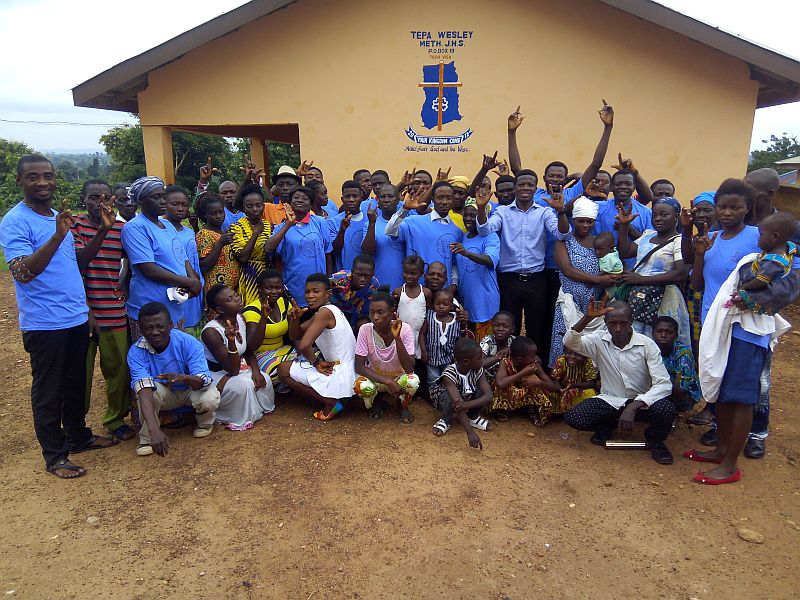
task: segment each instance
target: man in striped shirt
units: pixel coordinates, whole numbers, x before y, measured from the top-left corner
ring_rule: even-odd
[[[120,265],[124,254],[121,242],[121,231],[124,223],[115,219],[110,185],[103,180],[94,179],[84,182],[81,197],[88,214],[76,216],[72,228],[78,265],[84,280],[88,306],[91,312],[92,335],[89,345],[87,360],[86,411],[89,407],[95,359],[99,347],[100,354],[100,367],[106,383],[107,406],[102,424],[118,439],[127,440],[134,436],[134,432],[124,421],[130,410],[130,378],[126,358],[129,344],[125,303],[121,298],[119,290]]]

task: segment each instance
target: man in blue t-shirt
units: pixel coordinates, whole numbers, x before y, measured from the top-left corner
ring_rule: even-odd
[[[139,320],[142,337],[134,341],[128,352],[127,359],[131,375],[131,388],[137,397],[141,417],[140,442],[136,452],[140,457],[154,453],[163,456],[168,453],[169,443],[161,428],[158,415],[160,410],[169,410],[184,406],[194,407],[197,426],[192,433],[195,438],[207,437],[211,432],[221,397],[217,387],[213,385],[202,343],[187,333],[174,329],[167,307],[157,301],[143,305],[139,312]]]
[[[359,185],[353,180],[347,180],[342,185],[342,211],[329,216],[327,222],[329,229],[329,235],[332,243],[334,262],[334,269],[338,271],[350,268],[354,258],[362,253],[361,248],[364,233],[363,226],[366,218],[360,207],[362,195],[362,191]]]
[[[385,184],[378,191],[378,206],[376,210],[371,208],[366,212],[367,219],[363,226],[364,234],[361,248],[363,253],[374,256],[375,262],[375,274],[382,285],[388,285],[391,291],[403,285],[402,262],[405,256],[405,247],[402,241],[394,237],[386,236],[385,231],[386,226],[397,209],[399,200],[397,187],[391,184]]]
[[[421,196],[416,196],[408,199],[403,207],[392,216],[385,228],[385,234],[404,242],[407,256],[419,255],[427,265],[437,262],[443,263],[447,271],[445,286],[457,286],[458,280],[451,245],[462,242],[464,233],[455,225],[449,215],[453,197],[453,188],[448,181],[439,181],[432,187],[433,209],[430,213],[409,216],[410,210],[424,210],[425,206],[421,201]]]
[[[16,180],[25,197],[5,215],[0,223],[0,241],[14,281],[24,346],[30,356],[32,376],[31,399],[35,432],[43,453],[47,471],[63,479],[80,477],[86,473],[85,469],[70,462],[68,455],[115,445],[119,440],[93,435],[85,422],[86,365],[89,335],[99,331],[88,310],[82,277],[79,270],[71,226],[74,220],[64,201],[60,214],[53,210],[51,204],[56,185],[55,169],[47,158],[37,155],[25,155],[18,160]]]

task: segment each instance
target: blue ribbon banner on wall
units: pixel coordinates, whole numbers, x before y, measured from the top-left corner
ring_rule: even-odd
[[[469,128],[464,132],[457,136],[442,136],[420,135],[415,132],[412,126],[409,126],[405,131],[405,132],[409,139],[418,144],[437,145],[450,145],[461,144],[471,136],[473,132],[471,128]]]

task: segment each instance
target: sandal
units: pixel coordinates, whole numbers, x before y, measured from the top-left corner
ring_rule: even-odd
[[[126,424],[124,424],[110,433],[115,438],[121,441],[127,441],[131,439],[136,435],[134,430]]]
[[[707,415],[701,416],[701,413],[698,413],[689,417],[684,421],[688,424],[705,426],[707,425],[711,425],[713,421],[712,417]]]
[[[401,409],[400,415],[400,419],[401,423],[410,424],[414,422],[414,417],[411,410],[407,407]]]
[[[497,410],[499,411],[495,411],[494,416],[497,421],[501,423],[504,423],[509,421],[509,416],[507,411],[503,410]]]
[[[445,435],[449,431],[450,427],[443,419],[439,419],[433,426],[433,433],[438,437]]]
[[[344,405],[341,400],[335,404],[327,415],[324,414],[324,409],[314,412],[313,415],[316,419],[323,421],[328,421],[332,419],[338,413],[343,409]]]
[[[79,449],[70,450],[70,454],[77,454],[89,451],[109,448],[120,443],[120,439],[93,435],[88,442],[83,448]]]
[[[489,420],[483,417],[479,416],[474,419],[469,420],[470,425],[474,428],[482,431],[486,431],[490,429],[491,426]]]
[[[708,477],[701,472],[698,472],[693,478],[694,482],[707,485],[719,485],[738,482],[741,478],[740,470],[738,469],[731,475],[725,478],[716,479]]]
[[[47,472],[61,479],[74,479],[85,475],[86,471],[84,468],[74,464],[65,457],[52,465],[46,467]],[[65,474],[58,474],[62,470],[69,472]]]
[[[373,405],[368,412],[368,416],[370,420],[379,420],[382,416],[386,410],[386,407],[382,404],[378,403]]]

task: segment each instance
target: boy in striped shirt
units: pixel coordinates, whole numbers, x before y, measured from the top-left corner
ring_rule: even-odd
[[[103,424],[117,439],[128,440],[134,436],[134,432],[124,421],[130,410],[129,390],[130,378],[126,358],[129,344],[125,303],[121,297],[119,277],[121,262],[124,254],[121,242],[121,232],[124,222],[115,219],[111,189],[107,182],[97,179],[84,182],[81,195],[87,214],[76,216],[72,228],[78,265],[83,277],[90,313],[91,336],[87,358],[86,409],[88,413],[96,353],[99,347],[101,371],[106,382],[107,407],[103,419]]]

